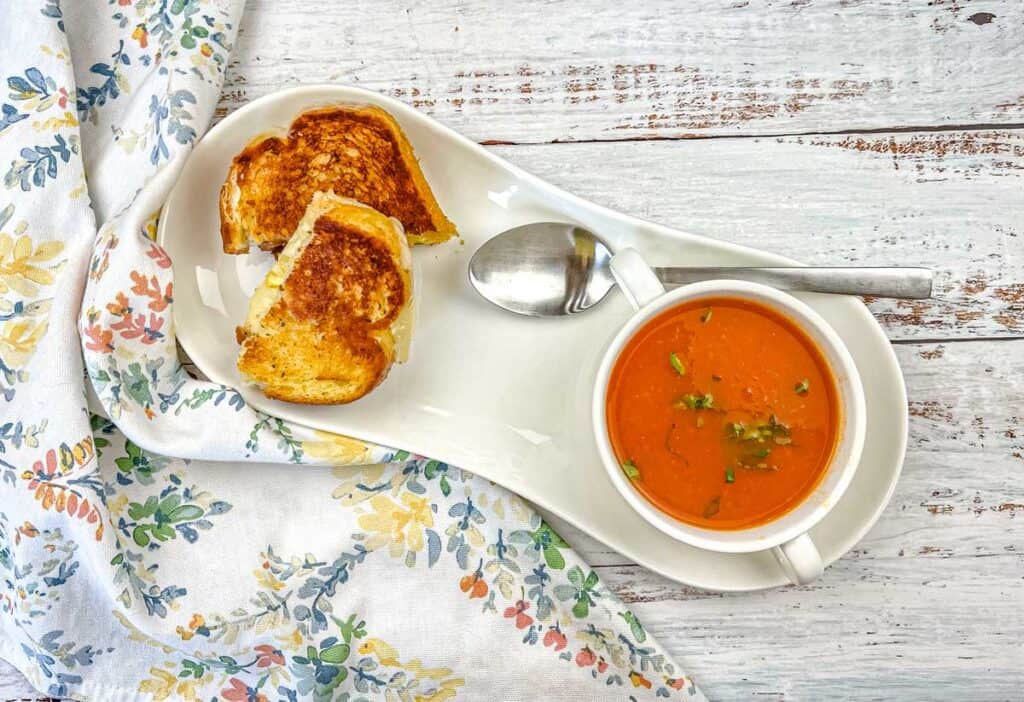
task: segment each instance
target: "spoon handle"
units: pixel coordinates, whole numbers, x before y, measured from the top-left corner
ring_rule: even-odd
[[[721,279],[741,280],[759,283],[779,288],[798,291],[911,299],[925,299],[931,296],[932,291],[933,271],[923,268],[866,267],[662,267],[654,269],[659,280],[669,288],[706,280]]]

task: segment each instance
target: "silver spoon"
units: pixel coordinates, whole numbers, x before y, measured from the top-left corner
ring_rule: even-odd
[[[582,312],[599,303],[615,284],[609,265],[614,254],[600,238],[586,229],[567,223],[542,222],[512,228],[492,238],[477,250],[470,261],[469,272],[471,283],[483,297],[506,310],[529,316],[560,316]],[[931,297],[932,271],[924,268],[818,267],[661,267],[653,270],[667,288],[709,279],[736,279],[760,283],[787,290],[913,299]]]

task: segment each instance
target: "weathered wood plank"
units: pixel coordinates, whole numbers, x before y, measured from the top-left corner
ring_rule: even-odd
[[[929,301],[873,301],[870,306],[893,340],[1020,336],[1024,329],[1024,130],[817,136],[631,143],[571,144],[493,147],[499,155],[577,194],[617,209],[694,233],[777,252],[817,265],[924,265],[937,270],[935,298]]]
[[[790,133],[890,127],[1024,122],[1024,88],[1016,78],[1024,51],[1018,34],[1024,20],[1024,5],[1014,0],[975,2],[962,0],[858,2],[742,0],[729,3],[595,3],[583,0],[555,3],[465,3],[455,0],[422,3],[316,0],[249,0],[220,108],[225,111],[282,87],[319,82],[350,83],[385,92],[421,108],[475,139],[534,143],[547,141]]]
[[[1018,644],[1024,634],[1024,414],[1024,340],[900,345],[896,347],[907,379],[911,413],[910,444],[903,474],[892,503],[867,538],[811,586],[737,595],[712,594],[677,585],[635,566],[555,519],[566,538],[599,567],[604,580],[689,669],[712,699],[926,699],[937,695],[945,699],[998,700],[1020,699],[1024,651]]]
[[[711,699],[825,700],[900,700],[945,699],[987,701],[1020,699],[1024,653],[1020,647],[1022,590],[1019,553],[994,557],[966,559],[872,559],[867,565],[848,558],[835,567],[833,588],[793,589],[751,595],[693,598],[674,603],[648,574],[629,568],[606,569],[602,574],[622,596],[637,598],[630,606],[653,635],[665,642]]]

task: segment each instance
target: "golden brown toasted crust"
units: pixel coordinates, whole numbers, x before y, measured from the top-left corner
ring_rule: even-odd
[[[253,317],[253,308],[239,335],[242,346],[237,365],[245,377],[258,383],[268,397],[294,402],[320,404],[351,402],[369,392],[385,378],[395,358],[396,341],[392,330],[400,314],[410,302],[411,282],[408,270],[408,251],[399,228],[377,211],[354,204],[335,204],[315,218],[308,241],[293,260],[276,298],[264,314]]]
[[[443,213],[423,175],[412,148],[396,121],[385,110],[372,106],[339,106],[305,111],[293,121],[285,137],[267,136],[251,141],[234,159],[220,194],[221,234],[225,253],[246,253],[251,243],[270,251],[286,244],[315,192],[333,190],[336,194],[360,201],[401,222],[411,244],[443,242],[457,233],[454,226]]]

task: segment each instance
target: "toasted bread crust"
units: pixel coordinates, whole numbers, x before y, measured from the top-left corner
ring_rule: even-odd
[[[411,243],[439,243],[456,234],[456,229],[441,210],[421,170],[411,146],[392,116],[375,106],[340,106],[310,110],[296,117],[285,136],[266,136],[252,141],[234,159],[220,194],[221,234],[225,253],[246,253],[252,243],[269,251],[286,244],[315,192],[331,190],[341,196],[356,199],[401,222]]]
[[[242,347],[237,365],[244,376],[260,385],[267,397],[306,404],[330,404],[350,402],[368,393],[385,378],[395,358],[396,341],[391,329],[411,298],[411,280],[407,267],[407,252],[398,227],[380,213],[358,205],[340,205],[323,212],[313,223],[311,237],[294,260],[279,290],[280,294],[263,315],[248,319],[239,334]]]

